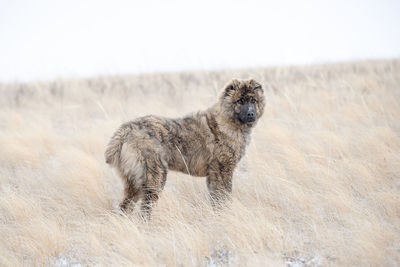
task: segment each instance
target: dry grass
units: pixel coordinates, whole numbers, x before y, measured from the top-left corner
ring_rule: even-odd
[[[276,265],[399,266],[400,259],[400,61],[394,60],[310,67],[261,69],[212,73],[187,73],[98,78],[82,80],[60,80],[46,83],[0,84],[0,266],[37,265],[71,266],[75,264],[113,266],[144,265],[192,266],[205,265]],[[166,187],[149,223],[142,222],[137,216],[128,217],[118,214],[116,207],[122,197],[122,183],[104,162],[103,151],[113,131],[123,122],[149,113],[174,117],[205,108],[215,101],[220,88],[233,77],[246,78],[250,76],[260,80],[268,87],[266,113],[255,130],[248,152],[235,175],[232,207],[217,214],[213,213],[208,201],[204,178],[193,178],[170,171]]]

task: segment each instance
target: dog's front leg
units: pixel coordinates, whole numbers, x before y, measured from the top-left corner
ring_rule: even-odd
[[[207,185],[210,195],[212,204],[214,209],[218,208],[222,205],[230,201],[231,197],[232,187],[232,172],[228,171],[223,172],[219,171],[211,171],[207,177]]]

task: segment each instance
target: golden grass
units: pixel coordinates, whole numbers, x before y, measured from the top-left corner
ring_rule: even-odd
[[[400,60],[392,60],[304,67],[289,67],[236,71],[164,74],[67,80],[38,83],[0,85],[0,266],[38,265],[70,266],[74,264],[111,266],[150,265],[187,266],[210,265],[277,265],[394,266],[400,264]],[[118,177],[105,163],[103,157],[104,148],[112,133],[123,122],[148,113],[174,117],[205,108],[216,101],[220,88],[233,77],[246,78],[255,77],[266,85],[267,111],[254,131],[252,143],[235,174],[232,206],[217,214],[213,212],[208,201],[204,178],[195,178],[172,172],[168,176],[167,184],[150,222],[145,223],[136,215],[127,217],[118,213],[116,208],[122,197],[122,184]]]

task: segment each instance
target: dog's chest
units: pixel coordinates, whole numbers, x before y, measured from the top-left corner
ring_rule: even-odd
[[[222,139],[216,144],[216,148],[214,152],[214,157],[218,158],[219,161],[224,164],[231,165],[236,165],[244,155],[245,153],[247,142],[246,138],[243,136],[239,136],[235,139],[226,136],[226,137]]]

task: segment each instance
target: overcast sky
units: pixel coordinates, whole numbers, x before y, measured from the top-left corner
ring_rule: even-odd
[[[366,59],[400,57],[400,1],[361,1],[323,1],[257,1],[253,0],[239,1],[232,0],[208,1],[128,1],[72,0],[24,1],[0,0],[0,82],[44,80],[60,77],[82,77],[103,74],[127,74],[148,72],[216,69],[301,64],[308,64]]]

